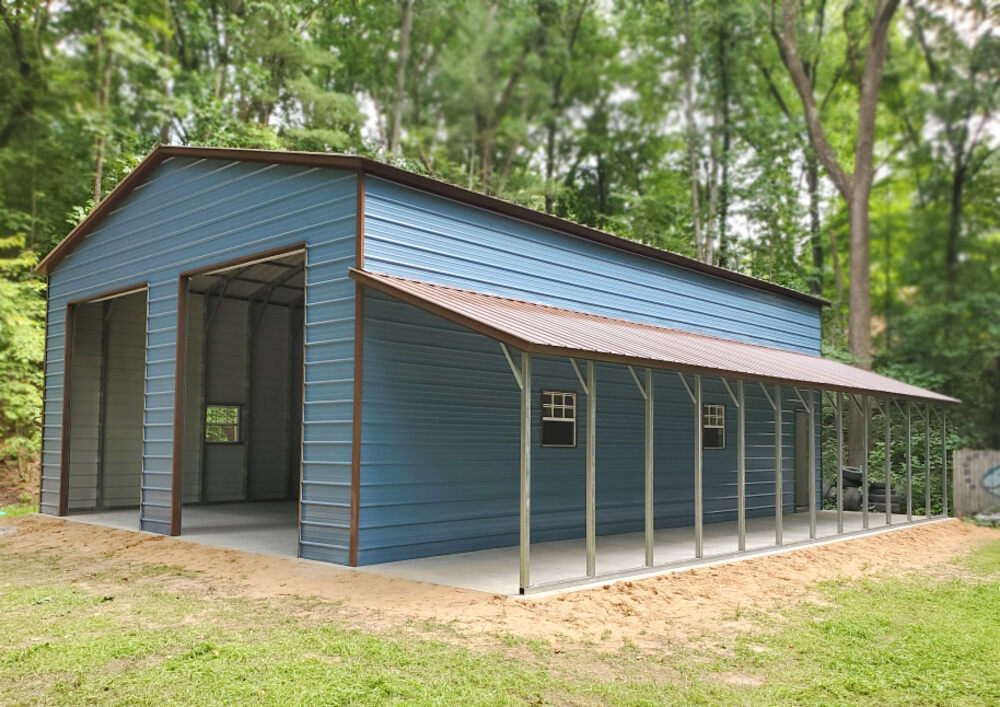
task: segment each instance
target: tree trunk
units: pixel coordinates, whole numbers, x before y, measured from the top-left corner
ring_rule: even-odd
[[[394,155],[398,154],[400,146],[403,106],[405,91],[406,70],[409,56],[409,46],[412,29],[414,0],[403,0],[401,24],[393,108],[393,113],[389,141],[389,152]]]
[[[96,105],[99,115],[100,124],[95,144],[95,173],[93,185],[93,199],[95,203],[100,202],[102,197],[103,166],[105,157],[107,122],[107,111],[109,103],[113,60],[111,49],[105,45],[104,19],[102,13],[97,20],[99,24],[96,55],[99,67],[103,59],[103,69],[96,97]]]
[[[944,346],[948,345],[953,323],[951,308],[955,298],[955,285],[963,204],[963,197],[966,168],[962,154],[958,153],[955,158],[952,178],[950,204],[945,252],[945,306],[943,328]]]
[[[694,56],[690,23],[689,0],[684,0],[684,34],[685,42],[683,66],[685,93],[684,109],[690,177],[690,193],[692,216],[692,228],[697,260],[705,260],[705,246],[703,240],[700,204],[698,169],[698,154],[696,140],[697,131],[694,114]]]
[[[806,176],[809,199],[809,240],[812,252],[814,274],[811,280],[811,291],[817,295],[822,295],[823,285],[824,251],[820,224],[819,207],[820,198],[819,189],[819,165],[815,154],[811,149],[806,151]]]
[[[849,350],[855,360],[855,365],[867,370],[871,370],[871,306],[870,283],[869,195],[867,190],[857,188],[848,204],[850,236],[849,263],[849,288],[848,292],[849,310]],[[853,465],[860,465],[868,456],[860,433],[864,415],[854,406],[848,419],[849,431],[848,462]]]

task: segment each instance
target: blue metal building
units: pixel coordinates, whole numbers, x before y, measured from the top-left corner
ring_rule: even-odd
[[[596,536],[644,532],[647,566],[655,566],[652,535],[662,528],[694,526],[698,558],[704,524],[737,521],[742,535],[747,517],[775,517],[779,544],[782,514],[808,513],[813,539],[819,499],[821,390],[838,422],[850,400],[867,410],[870,398],[904,400],[907,426],[914,406],[929,424],[930,404],[954,400],[821,358],[820,299],[374,162],[353,156],[160,146],[38,266],[49,278],[41,511],[54,514],[133,506],[145,531],[182,534],[184,506],[283,499],[297,499],[300,556],[355,566],[516,545],[521,547],[521,590],[530,589],[530,543],[587,538],[587,575],[593,575]],[[645,346],[632,355],[589,340],[602,321],[628,327]],[[517,315],[498,323],[494,314],[514,302]],[[687,360],[671,353],[676,342],[695,347]],[[452,306],[468,293],[471,310]],[[569,343],[547,342],[550,330]]]

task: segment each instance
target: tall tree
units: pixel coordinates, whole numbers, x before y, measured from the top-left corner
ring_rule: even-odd
[[[869,40],[859,86],[858,109],[852,168],[845,168],[827,138],[810,79],[799,51],[797,16],[799,3],[795,0],[783,0],[779,17],[772,5],[771,26],[783,62],[801,100],[812,146],[819,160],[847,205],[849,216],[850,246],[849,279],[849,349],[857,365],[870,369],[872,359],[871,328],[870,245],[869,202],[874,176],[874,152],[877,106],[889,31],[899,0],[878,0],[871,20]],[[848,30],[848,42],[853,42]]]

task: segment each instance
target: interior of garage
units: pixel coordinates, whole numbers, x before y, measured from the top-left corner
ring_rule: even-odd
[[[303,341],[305,265],[303,251],[276,258],[223,268],[190,276],[185,343],[181,535],[188,539],[237,548],[293,556],[297,554],[302,411]],[[69,513],[87,513],[82,519],[123,528],[138,528],[143,440],[146,300],[143,292],[73,307]]]

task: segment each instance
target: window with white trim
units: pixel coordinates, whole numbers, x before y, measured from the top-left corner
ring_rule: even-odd
[[[721,404],[703,404],[703,449],[725,449],[725,406]]]
[[[576,447],[576,424],[577,396],[575,392],[542,391],[541,404],[541,446],[546,447]]]

